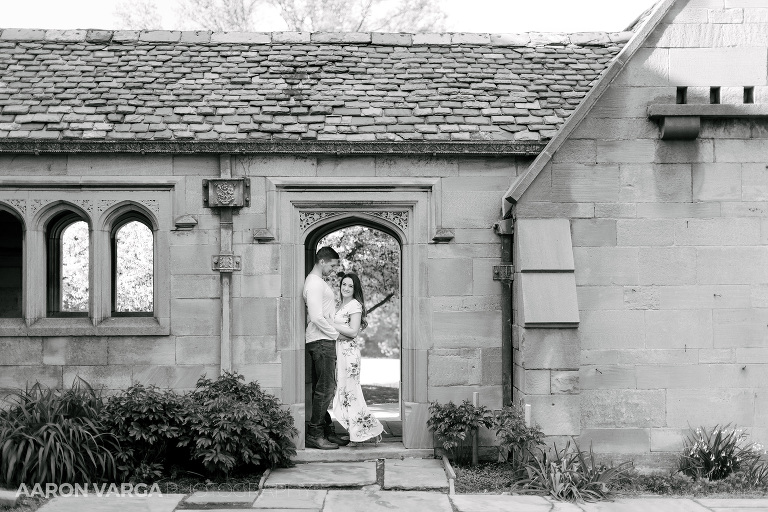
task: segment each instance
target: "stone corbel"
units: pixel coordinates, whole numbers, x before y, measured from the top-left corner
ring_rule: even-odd
[[[191,230],[197,225],[197,221],[194,216],[190,215],[184,215],[177,217],[174,221],[175,226],[177,230]]]
[[[274,234],[270,230],[263,228],[254,229],[253,234],[253,240],[260,243],[264,243],[273,242],[275,238]]]
[[[437,228],[434,237],[433,235],[432,241],[436,243],[445,243],[449,242],[454,239],[455,234],[454,234],[453,230],[448,229],[444,228]]]

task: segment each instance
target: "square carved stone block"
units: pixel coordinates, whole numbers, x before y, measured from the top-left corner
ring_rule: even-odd
[[[203,191],[203,201],[205,206],[210,207],[241,207],[250,205],[250,181],[247,177],[240,179],[206,179],[202,181]]]

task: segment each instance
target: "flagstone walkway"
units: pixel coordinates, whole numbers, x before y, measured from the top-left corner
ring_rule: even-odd
[[[199,510],[222,512],[249,509],[267,512],[289,511],[296,512],[393,512],[398,511],[437,512],[747,512],[768,511],[768,499],[683,499],[652,497],[629,498],[608,502],[581,504],[563,503],[539,496],[481,495],[449,495],[447,478],[441,460],[409,458],[364,461],[300,464],[293,468],[278,469],[269,473],[261,489],[196,492],[188,495],[168,494],[161,496],[57,497],[39,509],[39,512],[166,512]]]
[[[443,493],[423,491],[390,491],[374,489],[346,490],[286,489],[263,489],[255,500],[251,495],[238,501],[212,501],[197,503],[195,508],[215,512],[251,509],[266,512],[290,511],[295,512],[389,512],[404,511],[427,512],[749,512],[768,511],[768,499],[682,499],[647,497],[588,504],[576,504],[557,502],[542,497],[495,495],[448,495]],[[161,497],[58,497],[40,508],[38,512],[172,512],[193,509],[183,495],[165,495]]]

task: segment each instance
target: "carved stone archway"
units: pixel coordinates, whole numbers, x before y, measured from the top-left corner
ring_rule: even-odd
[[[268,188],[267,230],[274,235],[274,241],[281,246],[281,279],[283,287],[279,310],[278,348],[281,352],[282,370],[282,400],[290,406],[301,435],[297,441],[301,449],[304,441],[305,401],[304,378],[305,374],[304,309],[302,291],[306,265],[305,247],[311,235],[345,225],[364,224],[393,234],[401,245],[402,312],[401,317],[401,358],[403,441],[406,448],[431,448],[434,442],[426,426],[428,415],[427,376],[427,354],[432,345],[432,332],[429,320],[431,307],[426,285],[427,248],[439,226],[435,218],[435,180],[360,179],[357,183],[341,182],[337,183],[309,178],[270,180]]]
[[[399,230],[393,229],[395,225],[406,232],[409,214],[408,210],[398,211],[382,210],[384,211],[352,212],[339,211],[335,212],[300,212],[300,227],[303,227],[307,235],[305,239],[305,257],[304,276],[310,272],[314,264],[314,255],[319,242],[327,235],[352,226],[364,226],[386,234],[395,240],[400,248],[400,257],[397,263],[400,270],[400,287],[402,291],[402,256],[403,240]],[[306,412],[311,408],[311,400],[307,395],[311,390],[309,384],[310,377],[308,368],[309,360],[305,357],[305,394]],[[402,389],[402,357],[398,357],[400,364],[399,373],[399,388]],[[402,400],[398,400],[398,407],[399,415],[402,419]],[[398,341],[402,342],[402,338]]]

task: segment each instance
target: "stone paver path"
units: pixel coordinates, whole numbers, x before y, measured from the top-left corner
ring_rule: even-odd
[[[575,504],[556,502],[547,498],[531,496],[484,495],[459,495],[449,496],[441,492],[421,491],[393,491],[379,490],[374,487],[356,490],[329,490],[272,488],[263,490],[251,507],[247,501],[219,506],[215,502],[199,503],[199,509],[205,508],[206,512],[230,512],[247,508],[264,512],[288,511],[293,512],[393,512],[397,511],[442,512],[685,512],[747,512],[768,511],[768,499],[686,499],[649,497],[625,499],[619,499],[613,502]],[[40,508],[38,512],[167,512],[189,510],[192,504],[180,503],[184,495],[147,496],[121,497],[117,496],[57,497]]]
[[[711,499],[699,498],[694,501],[708,508],[713,511],[725,511],[754,512],[757,510],[768,511],[768,499]]]
[[[456,512],[504,512],[508,511],[523,512],[745,512],[768,511],[768,499],[691,499],[647,497],[618,499],[612,502],[588,503],[573,504],[554,501],[548,498],[532,496],[478,495],[457,495],[449,497]]]
[[[324,504],[328,491],[326,490],[304,489],[264,489],[253,505],[253,509],[273,509],[294,510],[295,512],[312,511],[320,511]]]
[[[511,510],[530,512],[550,512],[552,508],[552,503],[541,497],[531,496],[516,496],[513,501],[511,496],[501,495],[454,495],[449,498],[456,509],[461,512],[507,512]],[[582,512],[577,507],[576,512]],[[515,507],[511,508],[513,502]]]
[[[386,460],[384,466],[384,480],[383,489],[412,490],[437,490],[448,491],[448,482],[442,460],[436,459],[425,459],[410,458],[401,460]]]
[[[322,512],[391,512],[396,510],[420,512],[454,512],[446,494],[424,491],[377,491],[367,490],[361,491],[354,490],[350,491],[329,491]]]
[[[292,468],[283,468],[272,471],[265,483],[265,488],[297,488],[316,487],[327,488],[350,487],[360,487],[377,484],[376,461],[368,462],[352,462],[318,463],[299,464]]]
[[[218,506],[223,509],[229,506],[234,506],[249,507],[256,499],[258,495],[258,491],[254,492],[249,492],[244,489],[240,491],[234,489],[230,491],[199,491],[195,492],[180,503],[179,508],[190,509],[197,509],[202,508],[209,509],[213,506]]]
[[[172,512],[183,498],[184,494],[166,494],[162,496],[133,496],[129,497],[117,496],[98,496],[94,495],[84,496],[63,496],[54,498],[38,509],[38,512]]]
[[[708,512],[708,509],[697,503],[692,500],[685,500],[670,498],[635,498],[631,499],[618,499],[613,502],[606,502],[586,504],[581,505],[582,510],[590,512],[647,512],[650,510],[662,510],[665,512]]]

